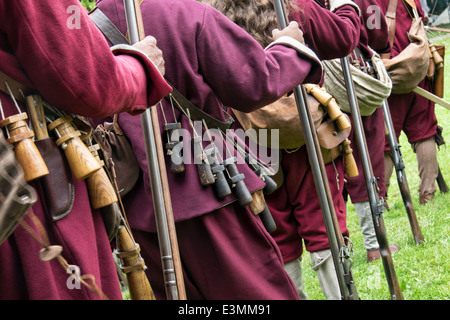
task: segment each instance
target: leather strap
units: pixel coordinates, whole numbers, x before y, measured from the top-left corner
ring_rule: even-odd
[[[389,37],[389,41],[392,49],[395,37],[396,25],[396,11],[398,3],[398,0],[390,0],[389,3],[387,11],[385,16],[388,27]]]

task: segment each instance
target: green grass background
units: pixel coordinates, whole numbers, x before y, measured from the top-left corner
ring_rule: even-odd
[[[400,251],[392,255],[396,274],[405,300],[446,300],[450,298],[450,193],[444,194],[437,191],[435,199],[426,205],[419,205],[417,192],[419,181],[416,156],[412,150],[403,132],[399,140],[406,168],[406,173],[415,210],[425,241],[422,245],[418,246],[414,243],[411,230],[398,186],[395,171],[392,175],[388,201],[391,210],[383,212],[387,235],[390,244],[396,244],[400,247]],[[383,266],[381,260],[368,263],[366,261],[366,251],[363,245],[363,238],[360,230],[359,221],[352,204],[350,202],[347,206],[347,222],[354,251],[352,271],[355,281],[359,297],[364,300],[390,300],[390,295]],[[310,255],[306,252],[303,256],[302,264],[304,281],[304,288],[311,300],[325,299],[319,285],[316,272],[311,269]],[[450,102],[450,34],[443,34],[429,33],[430,41],[435,44],[445,44],[447,49],[445,64],[445,92],[444,99]],[[443,135],[446,142],[450,145],[450,111],[436,104],[436,115],[439,125],[444,128]],[[438,152],[438,160],[443,176],[450,187],[450,152],[444,144]]]

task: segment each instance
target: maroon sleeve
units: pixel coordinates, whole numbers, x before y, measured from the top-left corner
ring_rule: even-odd
[[[103,36],[92,22],[79,2],[74,0],[42,1],[25,0],[17,1],[5,1],[0,1],[0,52],[1,56],[14,57],[18,70],[3,70],[13,77],[17,74],[17,78],[28,78],[30,85],[38,90],[48,102],[67,111],[91,117],[101,117],[120,112],[138,113],[148,106],[156,103],[171,90],[167,85],[153,64],[143,55],[138,53],[133,55],[125,54],[114,56]]]
[[[198,55],[201,59],[199,65],[202,71],[203,76],[223,103],[240,111],[250,112],[275,101],[301,83],[316,83],[321,80],[322,72],[321,63],[302,52],[293,49],[289,46],[277,44],[263,50],[257,41],[252,38],[242,29],[212,7],[206,7],[204,21],[199,41],[195,44]]]
[[[355,8],[349,5],[345,5],[332,12],[311,0],[295,0],[299,10],[290,10],[289,19],[297,21],[304,34],[305,43],[317,54],[320,59],[326,60],[343,57],[352,52],[358,44],[360,32],[360,18]]]

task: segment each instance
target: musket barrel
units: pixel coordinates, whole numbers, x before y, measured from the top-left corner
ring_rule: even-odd
[[[154,210],[158,237],[161,254],[162,257],[172,257],[172,252],[170,240],[167,234],[168,224],[166,217],[166,212],[163,192],[159,192],[162,190],[162,185],[159,167],[158,164],[158,158],[155,152],[156,146],[150,111],[146,110],[141,116],[142,125],[146,152],[148,161],[148,165]],[[175,276],[172,261],[168,261],[165,259],[163,274],[165,283],[171,283],[175,280]],[[167,299],[172,300],[178,300],[178,293],[175,286],[166,286],[166,291]]]
[[[408,217],[416,246],[425,241],[420,228],[411,197],[405,171],[405,168],[401,154],[400,147],[398,143],[389,108],[387,101],[384,101],[382,106],[385,120],[385,125],[388,131],[388,138],[391,154],[395,169],[398,183],[403,201]]]
[[[365,138],[364,132],[362,128],[362,122],[355,90],[351,74],[348,60],[345,58],[341,58],[341,62],[348,96],[351,113],[354,125],[353,127],[357,143],[368,194],[376,236],[380,247],[381,256],[392,300],[402,300],[403,296],[398,282],[393,263],[382,216],[383,208],[382,200],[380,201],[376,184],[376,180],[373,174]]]
[[[324,222],[327,232],[334,263],[336,270],[341,270],[337,276],[343,299],[353,299],[357,298],[356,292],[352,293],[347,286],[343,275],[347,273],[343,270],[343,267],[340,263],[340,248],[343,241],[341,232],[339,229],[337,224],[333,222],[332,211],[334,208],[333,203],[329,198],[330,194],[326,181],[328,181],[325,170],[320,170],[321,166],[320,159],[317,154],[316,150],[320,150],[318,141],[314,141],[315,131],[313,131],[311,125],[312,117],[308,111],[307,107],[304,100],[304,93],[302,93],[301,88],[295,88],[294,91],[295,96],[299,110],[300,117],[306,140],[306,145],[313,175],[316,186],[316,191],[318,195],[319,201],[324,217]],[[311,117],[311,121],[307,120]]]

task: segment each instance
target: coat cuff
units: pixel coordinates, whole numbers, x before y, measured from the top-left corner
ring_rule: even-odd
[[[358,16],[361,16],[361,12],[359,7],[356,3],[351,0],[331,0],[330,3],[330,11],[333,12],[334,12],[341,7],[347,5],[353,6],[358,14]]]
[[[268,45],[265,49],[266,50],[275,45],[279,44],[291,47],[298,51],[301,54],[312,60],[320,70],[321,74],[323,71],[322,64],[315,52],[302,43],[295,39],[289,36],[282,36],[277,39]]]
[[[164,78],[161,74],[158,69],[145,53],[141,51],[130,45],[124,44],[120,44],[112,47],[111,48],[112,53],[116,56],[119,55],[126,55],[131,56],[137,59],[142,65],[146,72],[147,84],[148,104],[149,105],[145,107],[149,107],[156,104],[162,99],[169,94],[172,90],[171,86],[166,82]],[[136,113],[139,113],[145,110],[136,110]]]

